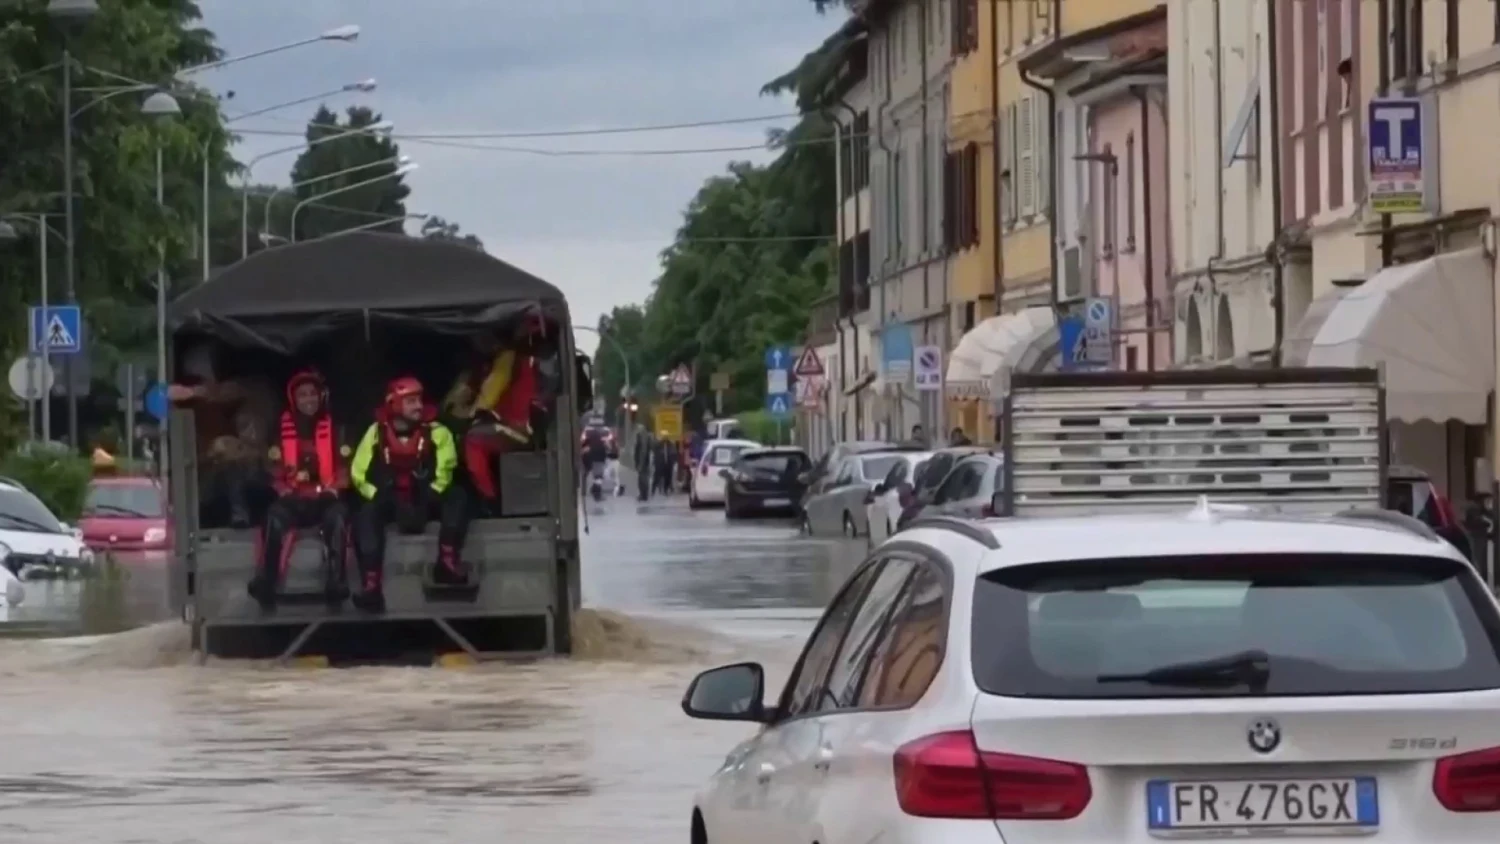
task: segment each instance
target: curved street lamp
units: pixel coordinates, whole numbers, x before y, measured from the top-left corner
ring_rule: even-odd
[[[201,225],[202,279],[207,280],[211,272],[211,251],[209,247],[211,236],[211,211],[210,182],[211,178],[209,148],[214,140],[211,136],[203,142],[200,148],[202,164],[202,218]],[[377,81],[372,78],[340,86],[340,88],[283,102],[225,119],[225,125],[311,102],[324,100],[329,97],[344,93],[369,93],[377,89]]]
[[[398,168],[405,167],[411,164],[411,160],[408,156],[402,155],[396,157],[354,166],[330,173],[316,176],[276,188],[268,195],[264,208],[262,233],[271,234],[270,216],[272,207],[277,196],[289,190],[294,191],[299,188],[311,185],[329,179],[382,166],[393,165]],[[295,229],[289,232],[288,240],[295,241]]]
[[[384,120],[376,123],[320,137],[314,140],[272,150],[252,158],[244,167],[244,182],[241,187],[242,205],[242,259],[249,256],[248,199],[249,195],[248,189],[255,165],[262,161],[281,155],[302,151],[314,146],[355,135],[370,133],[389,136],[395,125],[390,121]]]
[[[291,243],[297,243],[296,219],[301,210],[310,203],[391,179],[399,178],[418,169],[419,165],[412,162],[401,166],[389,173],[341,187],[300,201],[293,209],[290,222],[289,232]]]

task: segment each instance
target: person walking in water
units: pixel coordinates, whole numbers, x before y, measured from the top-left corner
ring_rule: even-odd
[[[633,464],[637,475],[638,499],[641,503],[649,500],[653,483],[654,453],[656,448],[654,439],[650,431],[643,426],[637,428],[634,446]]]

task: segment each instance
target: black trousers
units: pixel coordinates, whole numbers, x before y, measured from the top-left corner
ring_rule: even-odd
[[[648,465],[644,467],[637,466],[638,496],[638,500],[643,502],[649,499],[652,489],[653,469]]]
[[[355,551],[365,591],[379,591],[383,586],[383,574],[388,526],[394,524],[402,534],[419,535],[425,531],[426,524],[435,517],[439,523],[438,556],[434,570],[434,580],[464,583],[468,576],[461,557],[469,525],[469,499],[462,486],[455,483],[439,494],[422,484],[410,498],[403,497],[394,489],[382,489],[374,499],[364,503],[357,514],[354,535]]]
[[[310,496],[284,495],[272,502],[268,508],[263,537],[263,547],[257,579],[263,585],[273,584],[279,587],[284,568],[291,555],[296,531],[317,528],[324,548],[325,582],[330,590],[347,589],[348,511],[343,502],[335,496]]]

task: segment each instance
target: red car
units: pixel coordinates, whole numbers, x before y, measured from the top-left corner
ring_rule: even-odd
[[[80,523],[85,544],[96,552],[165,552],[172,548],[172,540],[164,492],[158,481],[147,477],[99,477],[91,482]]]

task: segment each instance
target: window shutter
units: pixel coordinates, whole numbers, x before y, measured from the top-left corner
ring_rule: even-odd
[[[1036,213],[1037,188],[1036,181],[1034,97],[1028,97],[1017,104],[1017,121],[1015,129],[1017,152],[1017,176],[1015,181],[1018,198],[1018,214],[1023,217],[1028,217]]]
[[[1051,212],[1052,183],[1055,169],[1052,158],[1050,144],[1050,127],[1056,118],[1047,107],[1047,101],[1041,97],[1034,97],[1033,101],[1037,116],[1034,123],[1036,134],[1033,146],[1036,171],[1037,196],[1035,213],[1046,216]]]
[[[1003,224],[1010,225],[1015,222],[1016,214],[1015,195],[1017,175],[1015,165],[1015,146],[1014,139],[1015,105],[1011,104],[1001,109],[999,117],[1000,122],[999,131],[1001,150],[998,159],[1004,178],[999,181],[1004,194],[1000,199],[1000,206]]]
[[[955,162],[955,155],[947,152],[943,158],[942,188],[943,192],[942,218],[943,232],[943,244],[945,252],[954,252],[957,246],[956,229],[957,204]]]
[[[968,209],[965,234],[967,245],[976,246],[979,242],[979,211],[978,207],[979,149],[977,144],[972,142],[965,148],[966,174],[965,181]]]

